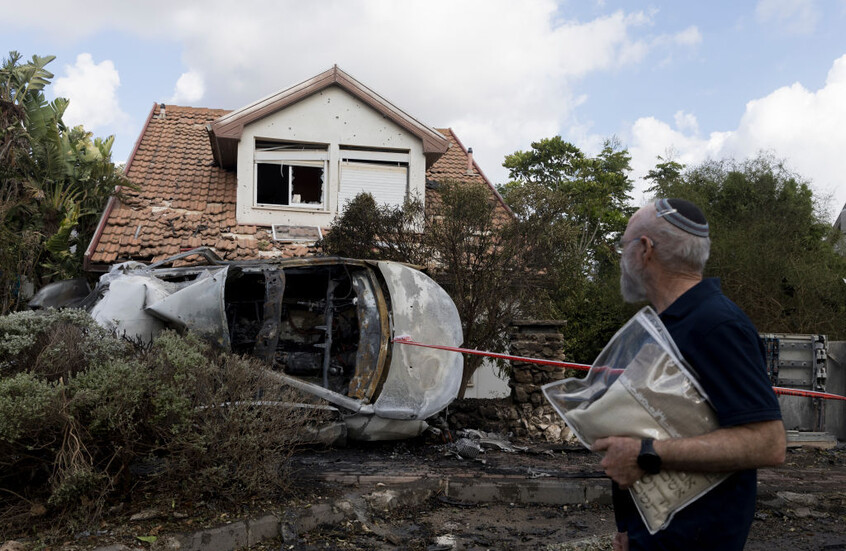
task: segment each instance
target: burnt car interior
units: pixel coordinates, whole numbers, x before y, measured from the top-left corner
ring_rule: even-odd
[[[258,358],[282,384],[290,385],[345,412],[344,423],[351,437],[364,440],[404,438],[419,434],[427,427],[425,420],[448,405],[458,393],[462,370],[461,356],[449,352],[395,347],[391,342],[394,333],[419,335],[421,339],[457,346],[462,342],[460,318],[452,300],[436,282],[410,265],[333,257],[314,257],[269,261],[223,261],[208,248],[196,248],[149,265],[130,261],[117,264],[101,277],[96,289],[78,303],[104,328],[148,343],[163,329],[190,330],[223,349]],[[81,299],[88,289],[70,282],[58,282],[41,290],[32,307],[61,306],[70,299]]]
[[[291,376],[348,396],[367,399],[372,397],[380,370],[374,364],[381,346],[381,317],[374,291],[375,282],[372,270],[362,267],[343,264],[318,266],[288,267],[281,271],[277,266],[259,271],[245,270],[229,276],[225,290],[226,318],[233,352],[255,356]]]

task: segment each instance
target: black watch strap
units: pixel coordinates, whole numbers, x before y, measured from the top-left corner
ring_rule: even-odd
[[[640,452],[637,458],[637,465],[648,474],[658,474],[660,471],[662,462],[660,457],[656,452],[654,448],[654,439],[646,439],[642,440]]]

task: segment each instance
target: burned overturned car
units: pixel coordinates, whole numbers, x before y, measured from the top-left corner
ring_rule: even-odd
[[[348,437],[367,441],[418,436],[427,426],[425,420],[444,409],[458,394],[463,362],[459,354],[392,343],[393,336],[410,336],[419,341],[458,346],[462,340],[461,324],[455,305],[444,290],[425,274],[405,264],[326,257],[291,259],[271,263],[259,261],[221,261],[210,249],[195,249],[151,265],[132,262],[115,265],[77,306],[87,309],[100,325],[125,335],[148,341],[164,328],[189,329],[233,352],[254,355],[270,366],[280,380],[329,402],[341,412]],[[55,305],[56,284],[44,288],[30,304],[36,307]],[[191,257],[205,259],[202,265],[173,266]]]

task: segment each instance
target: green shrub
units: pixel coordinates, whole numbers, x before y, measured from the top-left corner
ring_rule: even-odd
[[[287,461],[310,433],[308,427],[319,420],[315,411],[289,406],[305,399],[267,375],[258,361],[221,352],[194,335],[165,331],[148,347],[135,346],[100,329],[86,312],[74,310],[23,312],[0,318],[0,463],[0,511],[36,502],[47,504],[52,517],[74,525],[95,519],[108,500],[127,497],[116,489],[164,493],[173,498],[203,496],[207,499],[277,496],[288,487]]]
[[[79,506],[80,502],[94,504],[102,495],[108,486],[109,478],[105,473],[96,471],[92,468],[83,466],[64,473],[62,478],[55,486],[48,500],[49,505],[60,508],[66,507],[70,508]]]
[[[58,422],[59,389],[57,385],[39,378],[30,373],[19,373],[11,377],[0,378],[0,440],[10,443],[19,442],[25,436],[32,437]]]
[[[61,310],[49,309],[44,311],[31,311],[19,312],[0,317],[0,375],[7,375],[27,371],[41,373],[50,380],[65,379],[91,362],[101,362],[109,358],[130,354],[129,343],[113,337],[96,323],[87,312],[76,309]]]
[[[103,364],[92,365],[72,379],[69,385],[73,393],[71,408],[72,414],[81,419],[92,436],[112,436],[117,432],[132,432],[144,413],[154,381],[150,377],[150,373],[140,367],[137,361],[122,359],[116,359]]]

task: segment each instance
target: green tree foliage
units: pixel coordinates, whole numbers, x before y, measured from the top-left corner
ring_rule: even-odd
[[[331,254],[351,258],[374,259],[405,262],[420,265],[427,264],[428,253],[420,239],[420,225],[424,218],[424,208],[420,199],[408,199],[402,207],[398,208],[388,205],[378,205],[372,195],[363,192],[343,206],[342,214],[333,222],[333,230],[326,235],[322,243],[323,249]]]
[[[516,191],[528,184],[537,184],[568,199],[570,206],[565,215],[566,219],[581,229],[581,248],[586,254],[612,242],[616,233],[624,230],[631,209],[627,204],[633,183],[628,176],[630,169],[630,155],[613,140],[606,141],[602,150],[596,157],[589,157],[571,143],[565,142],[559,135],[532,143],[530,151],[518,151],[506,157],[503,166],[509,170],[510,183],[500,187],[500,191],[510,205]]]
[[[570,358],[584,362],[592,361],[610,337],[633,311],[619,299],[619,268],[614,246],[634,209],[627,205],[632,184],[628,175],[630,171],[630,154],[615,141],[609,139],[596,157],[588,157],[577,147],[557,136],[532,143],[529,151],[518,151],[506,157],[503,166],[509,169],[511,181],[500,188],[500,192],[521,220],[526,220],[542,211],[543,226],[537,229],[547,234],[545,262],[538,267],[548,272],[553,283],[549,290],[555,316],[567,320],[564,331],[566,352]]]
[[[13,51],[0,67],[0,239],[4,244],[0,253],[0,314],[21,306],[17,290],[24,279],[40,286],[52,280],[74,277],[81,274],[84,251],[92,236],[106,201],[118,185],[128,184],[110,158],[114,137],[95,138],[81,126],[68,128],[61,119],[69,103],[64,97],[47,102],[44,92],[54,75],[45,68],[55,56],[35,57],[23,63],[21,55]]]
[[[497,204],[487,186],[450,181],[440,182],[437,197],[425,210],[419,201],[407,202],[403,208],[377,205],[370,194],[361,194],[347,204],[322,243],[326,253],[366,258],[402,261],[424,266],[452,297],[461,318],[465,347],[505,352],[507,325],[516,317],[523,315],[540,302],[545,290],[541,274],[528,268],[541,256],[541,242],[546,237],[538,228],[535,218],[523,223],[506,214]],[[467,383],[483,360],[478,355],[465,358],[460,396],[464,395]],[[425,219],[425,232],[421,223]]]
[[[653,184],[649,191],[661,197],[677,197],[691,200],[702,208],[711,226],[712,251],[705,275],[720,277],[725,293],[740,305],[762,332],[812,333],[828,334],[830,338],[844,338],[846,332],[846,260],[834,250],[840,236],[825,220],[821,205],[806,182],[785,167],[784,163],[765,153],[745,161],[709,161],[687,170],[676,162],[663,160],[646,176]]]

